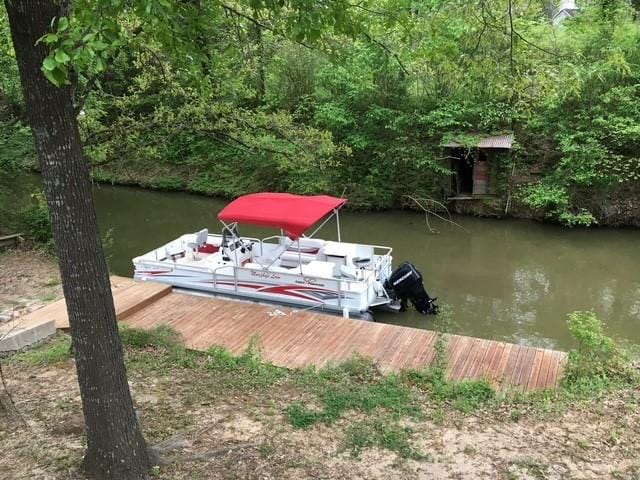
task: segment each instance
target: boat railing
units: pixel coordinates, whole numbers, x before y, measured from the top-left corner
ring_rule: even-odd
[[[281,242],[282,236],[280,235],[273,235],[259,240],[260,246],[260,253],[261,257],[264,254],[263,243],[265,243],[269,240],[277,239],[279,245]]]
[[[312,282],[328,282],[326,281],[336,282],[337,286],[338,299],[338,307],[342,308],[343,299],[347,292],[352,291],[352,285],[358,285],[364,292],[368,291],[372,283],[375,279],[375,275],[370,275],[365,278],[357,280],[353,279],[330,278],[308,275],[292,273],[274,272],[281,275],[289,275],[295,277],[302,277],[312,285]],[[213,281],[213,288],[217,289],[218,276],[220,275],[219,271],[225,269],[233,269],[234,292],[238,291],[238,271],[257,272],[257,271],[266,272],[270,270],[261,270],[233,265],[223,265],[209,270]],[[363,289],[363,284],[367,285]],[[325,302],[318,302],[322,304]],[[223,274],[226,276],[229,274]]]
[[[382,271],[385,266],[391,266],[392,259],[391,255],[393,250],[391,247],[372,245],[375,254],[376,249],[384,251],[380,255],[379,253],[374,265],[374,270],[378,271]]]
[[[392,248],[384,246],[380,246],[370,245],[375,249],[379,249],[385,252],[375,258],[374,267],[375,272],[382,271],[387,264],[390,264],[392,260],[391,256]],[[299,273],[304,277],[325,280],[332,280],[359,284],[363,282],[371,282],[374,276],[368,275],[361,279],[346,279],[319,277],[315,277]],[[208,268],[204,270],[213,273],[220,269],[233,267],[234,268],[241,268],[248,271],[255,271],[255,269],[240,267],[228,264],[219,266],[212,270]],[[199,272],[203,272],[203,267],[184,264],[179,264],[180,268],[190,271]],[[154,249],[155,261],[161,265],[166,266],[165,262],[158,258],[158,252],[165,253],[162,249]],[[140,260],[150,262],[154,262],[154,260],[138,256],[134,261]],[[261,242],[258,238],[242,237],[250,241]],[[267,268],[261,271],[269,271]]]

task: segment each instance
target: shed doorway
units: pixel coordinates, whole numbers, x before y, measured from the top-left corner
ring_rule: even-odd
[[[467,150],[457,149],[453,155],[454,171],[455,173],[452,177],[452,193],[457,196],[470,196],[473,192],[473,175],[474,161],[473,154]]]

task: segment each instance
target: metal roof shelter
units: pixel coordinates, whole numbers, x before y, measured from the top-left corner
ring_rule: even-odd
[[[477,139],[477,144],[472,148],[487,149],[511,149],[514,137],[513,133],[494,136],[486,136],[473,134],[468,136]],[[465,148],[468,146],[462,143],[460,143],[455,139],[442,146],[446,148]]]
[[[493,195],[495,190],[491,182],[491,170],[496,168],[499,163],[496,156],[512,150],[514,136],[512,132],[499,135],[485,135],[478,133],[465,134],[451,140],[447,143],[443,142],[442,147],[450,149],[448,157],[452,173],[449,199],[462,200],[471,200]]]
[[[575,0],[563,0],[559,6],[556,12],[553,16],[551,21],[554,26],[560,25],[565,19],[570,18],[576,16],[580,9],[576,4]]]

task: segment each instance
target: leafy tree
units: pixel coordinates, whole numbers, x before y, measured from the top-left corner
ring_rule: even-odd
[[[261,16],[269,17],[274,32],[293,36],[298,42],[316,41],[326,26],[337,34],[354,34],[359,31],[358,19],[348,14],[342,2],[328,2],[324,4],[252,2],[251,7],[234,7],[216,2],[121,1],[77,2],[72,10],[71,3],[51,0],[5,0],[23,93],[42,174],[70,323],[88,441],[83,467],[91,475],[100,478],[144,478],[148,476],[150,457],[135,414],[126,376],[121,343],[118,335],[107,267],[101,245],[92,198],[88,164],[85,160],[77,119],[91,89],[118,59],[124,48],[140,52],[158,44],[172,56],[172,66],[186,71],[186,82],[174,88],[180,101],[188,100],[189,105],[184,114],[197,117],[195,123],[214,120],[213,134],[231,136],[216,129],[216,122],[238,122],[230,110],[208,111],[199,104],[198,93],[220,94],[223,90],[199,74],[215,71],[217,59],[207,49],[207,39],[219,33],[224,12],[249,19],[255,25]],[[294,141],[259,115],[253,119],[269,141],[279,136],[295,146]],[[156,122],[175,120],[170,111],[154,111]],[[244,140],[233,139],[239,145],[247,144]]]

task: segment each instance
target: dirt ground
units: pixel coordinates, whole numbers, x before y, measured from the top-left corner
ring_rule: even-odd
[[[176,479],[452,479],[640,479],[640,421],[638,392],[628,392],[590,406],[584,405],[561,415],[513,417],[509,414],[481,413],[402,421],[413,430],[413,444],[423,457],[419,460],[403,459],[393,452],[369,447],[356,457],[342,447],[345,429],[353,418],[341,420],[332,426],[320,425],[304,430],[292,428],[282,414],[291,393],[274,388],[265,394],[222,395],[218,392],[210,395],[195,392],[194,386],[216,380],[180,371],[161,376],[130,372],[132,390],[147,438],[159,447],[170,462],[155,471],[156,478]],[[77,472],[84,446],[83,425],[73,360],[66,360],[53,365],[28,367],[8,365],[4,368],[9,388],[26,424],[13,431],[0,431],[3,453],[0,459],[0,479],[46,478],[51,479],[81,478]]]
[[[59,277],[58,266],[51,256],[38,250],[20,249],[0,251],[0,322],[9,320],[38,308],[51,301],[62,297],[62,289]]]
[[[404,458],[397,453],[376,446],[365,448],[358,455],[345,446],[345,433],[354,422],[377,413],[350,412],[333,425],[317,424],[307,429],[295,429],[284,416],[285,407],[305,394],[277,382],[267,388],[223,388],[218,374],[181,368],[159,369],[129,365],[130,386],[148,442],[157,446],[166,463],[153,470],[153,478],[172,479],[469,479],[640,479],[640,393],[637,389],[610,394],[596,400],[546,412],[496,408],[469,414],[423,406],[424,414],[421,418],[400,418],[401,426],[412,431],[411,443],[420,458]],[[4,361],[4,378],[22,418],[10,427],[0,421],[0,479],[81,479],[78,469],[85,445],[80,400],[73,359],[65,358],[44,364]],[[1,273],[0,304],[4,311],[21,303],[26,310],[61,292],[52,260],[24,251],[0,256]]]

